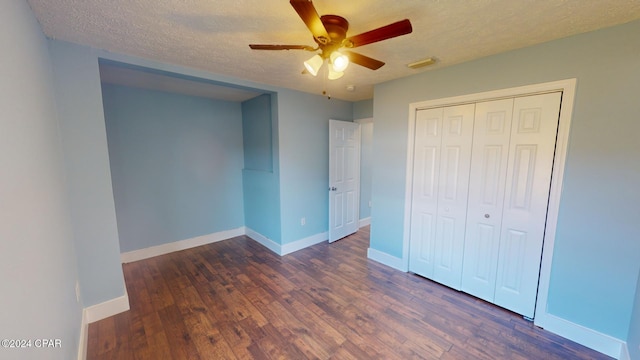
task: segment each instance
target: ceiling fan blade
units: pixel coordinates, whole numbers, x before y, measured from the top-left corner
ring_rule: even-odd
[[[367,32],[365,32],[345,39],[345,46],[354,48],[355,47],[361,46],[380,41],[407,34],[412,33],[412,25],[408,19],[405,19]]]
[[[316,40],[321,44],[325,44],[330,41],[330,37],[317,12],[311,0],[290,0],[290,3],[311,32]]]
[[[351,62],[368,68],[372,70],[376,70],[386,64],[381,61],[371,58],[361,54],[350,51],[343,51],[348,57]]]
[[[303,50],[312,51],[316,50],[313,47],[305,45],[270,45],[254,44],[250,44],[249,47],[254,50]]]

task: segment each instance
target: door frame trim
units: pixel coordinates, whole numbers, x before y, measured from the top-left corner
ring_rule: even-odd
[[[563,92],[560,110],[559,121],[553,167],[546,227],[545,231],[540,274],[534,319],[535,324],[542,327],[552,319],[547,310],[547,303],[556,231],[568,145],[571,122],[575,98],[575,92],[577,80],[573,78],[556,81],[464,95],[410,103],[409,108],[406,175],[403,243],[403,270],[408,271],[409,267],[409,242],[410,238],[414,156],[416,111],[424,109],[456,105],[539,94],[559,91]]]

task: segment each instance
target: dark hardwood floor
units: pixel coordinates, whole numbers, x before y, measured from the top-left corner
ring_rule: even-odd
[[[123,265],[131,310],[89,325],[88,359],[397,359],[610,359],[604,355],[538,328],[518,315],[412,274],[404,273],[366,259],[369,236],[368,228],[363,228],[356,234],[332,244],[322,243],[281,258],[247,237],[240,237],[158,257]]]

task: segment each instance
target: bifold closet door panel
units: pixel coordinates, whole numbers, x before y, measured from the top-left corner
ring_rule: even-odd
[[[410,271],[457,289],[460,289],[468,186],[475,104],[463,105],[436,109],[420,110],[416,117],[416,133],[414,159],[414,169],[410,248]]]
[[[470,104],[444,108],[439,178],[438,207],[436,227],[434,267],[433,279],[452,288],[459,290],[461,286],[465,228],[467,211],[467,200],[468,194],[475,105]]]
[[[513,110],[513,99],[505,99],[476,104],[468,200],[462,281],[461,290],[490,302],[494,301],[495,284],[497,271],[504,196]]]
[[[498,259],[498,268],[494,302],[498,305],[533,319],[538,285],[539,273],[553,163],[561,97],[561,93],[546,94],[518,98],[514,100],[513,123],[511,132],[500,245]]]
[[[433,278],[434,265],[437,207],[441,144],[442,140],[442,128],[443,108],[420,110],[416,113],[412,201],[409,270],[415,273],[428,278]]]

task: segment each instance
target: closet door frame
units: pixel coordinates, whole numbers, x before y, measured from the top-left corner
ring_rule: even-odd
[[[418,110],[479,102],[562,91],[562,97],[553,167],[546,227],[542,254],[541,267],[534,319],[534,324],[541,327],[546,327],[555,321],[555,317],[547,312],[547,302],[556,229],[560,202],[571,121],[575,98],[576,78],[536,84],[517,87],[418,102],[409,104],[406,175],[403,247],[403,258],[404,268],[408,271],[412,200],[415,133],[416,114]]]

